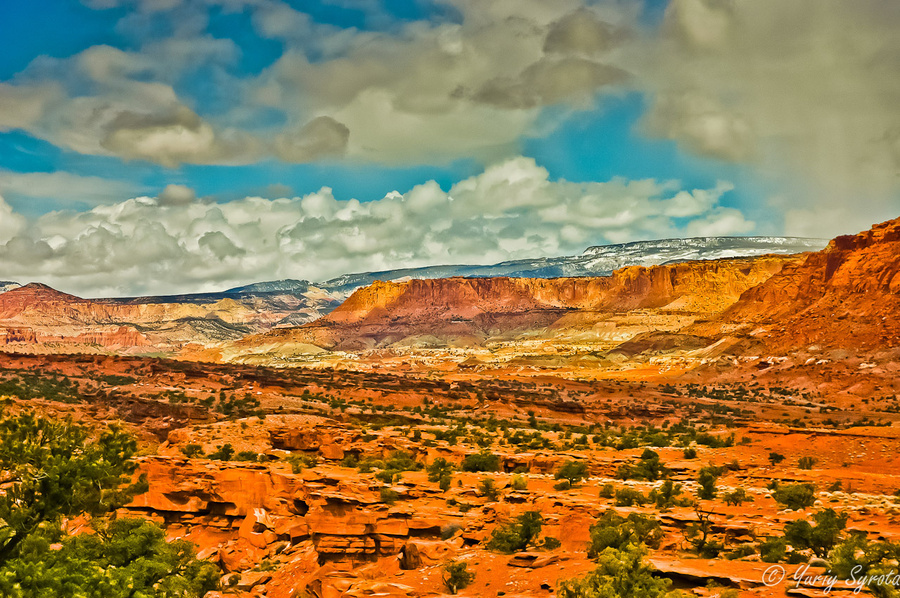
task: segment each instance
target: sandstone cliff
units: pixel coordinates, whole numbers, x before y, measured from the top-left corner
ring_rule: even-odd
[[[237,344],[246,348],[282,342],[308,343],[329,348],[354,349],[388,345],[421,334],[433,339],[452,339],[463,344],[479,343],[490,337],[508,338],[513,334],[545,329],[582,312],[594,314],[626,312],[639,309],[652,309],[706,316],[721,311],[737,300],[743,292],[767,279],[797,257],[765,256],[760,258],[728,259],[649,267],[629,267],[618,270],[608,277],[540,279],[508,278],[455,278],[384,283],[380,282],[358,290],[328,316],[299,328],[279,330],[245,339]]]
[[[824,250],[807,255],[804,259],[789,264],[768,280],[744,293],[737,302],[708,325],[695,327],[698,332],[714,334],[741,329],[766,342],[773,350],[805,347],[811,345],[857,349],[865,351],[900,347],[900,222],[900,218],[877,225],[859,234],[837,237]]]

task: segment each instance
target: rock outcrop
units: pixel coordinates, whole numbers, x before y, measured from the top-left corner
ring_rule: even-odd
[[[815,345],[825,348],[851,348],[863,351],[900,346],[900,220],[895,218],[856,235],[836,237],[824,250],[807,255],[804,259],[788,264],[779,272],[766,281],[745,292],[737,302],[708,325],[699,326],[695,329],[708,335],[741,329],[764,341],[773,350],[784,350]]]
[[[357,291],[329,315],[298,328],[278,330],[245,339],[237,344],[249,348],[281,342],[306,343],[323,347],[349,350],[388,345],[411,337],[422,336],[475,345],[491,337],[504,337],[528,331],[542,330],[578,313],[626,312],[638,309],[656,309],[704,315],[713,314],[728,307],[746,290],[764,281],[798,258],[790,256],[765,256],[758,258],[727,259],[660,266],[623,268],[606,277],[539,279],[515,278],[455,278],[398,282],[378,282]]]

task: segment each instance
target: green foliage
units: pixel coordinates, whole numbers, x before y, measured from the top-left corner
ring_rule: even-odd
[[[555,473],[555,479],[560,480],[567,480],[571,486],[576,485],[587,476],[587,464],[581,461],[573,460],[568,460],[560,466]]]
[[[183,455],[188,458],[193,458],[202,457],[203,453],[202,446],[199,444],[192,443],[184,446],[180,449]]]
[[[237,461],[249,461],[254,462],[259,460],[260,455],[254,451],[245,450],[247,451],[241,451],[236,454],[234,458]]]
[[[654,576],[653,569],[644,562],[645,550],[641,547],[630,544],[619,550],[609,547],[599,555],[597,568],[583,578],[561,581],[558,586],[557,593],[558,598],[660,598],[667,595],[671,581]]]
[[[700,508],[698,503],[695,507],[695,513],[697,520],[686,527],[683,531],[684,538],[689,541],[694,549],[701,558],[715,558],[722,549],[722,545],[711,537],[712,533],[711,511],[705,511]]]
[[[549,536],[545,536],[541,544],[541,547],[546,550],[553,550],[561,546],[561,541],[557,538]]]
[[[686,459],[695,459],[697,456],[697,452],[695,448],[689,447],[690,448],[685,448],[683,452],[683,457]]]
[[[517,474],[512,476],[511,481],[511,486],[513,490],[520,491],[526,491],[528,484],[528,479],[523,475]]]
[[[297,474],[301,473],[304,469],[315,467],[318,463],[318,457],[314,455],[310,455],[299,453],[293,453],[287,457],[286,461],[291,465],[292,473]]]
[[[29,400],[37,398],[68,403],[77,403],[83,399],[79,391],[78,386],[67,378],[53,375],[24,372],[14,377],[0,380],[0,396],[8,395],[17,397],[23,400]]]
[[[746,502],[752,502],[753,498],[748,494],[744,488],[738,488],[731,492],[724,495],[723,498],[724,502],[728,505],[739,506]]]
[[[479,452],[467,455],[463,460],[461,466],[462,471],[471,472],[483,472],[498,471],[500,468],[500,460],[499,456],[487,450],[483,450]]]
[[[130,485],[131,475],[137,468],[132,459],[137,449],[135,440],[117,426],[111,426],[95,441],[89,441],[89,430],[68,419],[61,421],[25,414],[0,419],[0,468],[11,482],[0,496],[0,517],[5,523],[0,554],[0,564],[16,555],[19,545],[43,524],[56,524],[60,518],[84,514],[99,515],[125,504],[136,494],[146,490],[146,478]]]
[[[610,483],[605,483],[599,491],[599,497],[603,498],[612,499],[615,495],[615,488],[614,484]]]
[[[842,532],[846,526],[848,515],[844,513],[839,514],[833,509],[827,509],[813,514],[812,518],[816,525],[811,525],[807,520],[796,520],[785,525],[784,536],[787,542],[796,549],[811,549],[816,556],[824,558],[827,554],[838,542]]]
[[[667,509],[676,506],[686,506],[690,504],[689,499],[685,498],[678,498],[682,491],[682,485],[674,483],[672,480],[668,479],[663,482],[659,488],[655,488],[651,490],[648,496],[649,500],[654,503],[658,509]]]
[[[571,489],[572,485],[570,481],[566,479],[562,479],[555,483],[553,487],[555,490],[562,491],[566,491]]]
[[[785,456],[780,454],[776,452],[770,452],[768,458],[770,462],[773,466],[778,464],[784,460]]]
[[[801,510],[813,506],[816,499],[815,485],[808,483],[801,483],[781,486],[777,484],[772,497],[780,504],[791,510]]]
[[[660,458],[658,454],[650,449],[645,449],[639,460],[636,464],[624,464],[619,467],[616,474],[616,478],[627,480],[631,479],[653,481],[669,475],[670,471],[660,462]]]
[[[455,595],[460,590],[471,584],[475,577],[474,573],[467,571],[467,564],[463,562],[450,561],[442,567],[443,571],[442,578],[445,586],[450,593]]]
[[[442,477],[451,475],[455,469],[452,463],[448,462],[444,457],[439,457],[426,467],[429,482],[439,482]]]
[[[588,551],[588,558],[597,558],[606,548],[622,549],[629,544],[637,545],[642,543],[652,548],[658,548],[663,538],[663,532],[659,523],[655,518],[631,512],[626,518],[609,509],[590,528],[590,540]]]
[[[384,503],[390,505],[394,504],[399,498],[399,494],[395,491],[389,487],[385,486],[380,488],[380,500]]]
[[[31,536],[23,543],[20,556],[4,564],[0,582],[0,594],[12,598],[36,598],[46,596],[65,596],[95,598],[198,598],[217,587],[220,571],[211,563],[196,560],[193,545],[185,541],[166,542],[164,532],[154,523],[139,519],[119,519],[97,526],[96,533],[62,538],[60,549],[52,547],[53,534],[41,533]]]
[[[492,531],[491,537],[485,545],[488,550],[509,554],[523,550],[538,536],[542,527],[543,519],[538,511],[528,511],[519,515],[515,521],[499,525]]]
[[[221,445],[217,450],[209,454],[207,458],[214,460],[227,461],[231,460],[235,453],[234,449],[230,443],[226,443]]]
[[[651,501],[644,495],[640,491],[630,488],[625,487],[617,490],[615,496],[615,504],[618,506],[625,506],[644,505]]]
[[[498,496],[498,492],[494,480],[486,477],[481,480],[479,486],[479,490],[483,496],[492,502],[497,500]]]
[[[76,597],[81,598],[198,598],[216,586],[220,571],[213,565],[195,560],[192,544],[182,541],[166,543],[164,532],[152,522],[136,519],[119,519],[108,522],[103,515],[129,502],[135,494],[147,490],[144,477],[133,483],[135,440],[113,425],[94,439],[89,430],[70,421],[46,419],[29,413],[0,418],[0,467],[11,479],[0,498],[0,517],[4,523],[0,530],[0,595],[12,598]],[[60,528],[61,519],[90,515],[97,533],[66,536]]]
[[[813,468],[816,464],[818,460],[815,457],[806,456],[802,457],[798,460],[798,467],[803,470],[809,470]]]
[[[900,559],[900,545],[889,542],[871,542],[861,533],[856,533],[834,548],[829,555],[830,564],[829,573],[837,576],[842,579],[861,579],[865,576],[873,577],[897,572],[892,563]],[[879,598],[896,598],[898,589],[888,584],[871,583],[866,586],[871,593]]]
[[[711,465],[702,468],[699,473],[698,478],[698,482],[699,486],[697,492],[698,498],[705,500],[711,500],[717,495],[716,483],[721,473],[720,468]]]
[[[758,545],[761,561],[769,563],[776,563],[781,561],[785,558],[787,543],[783,537],[769,537]]]

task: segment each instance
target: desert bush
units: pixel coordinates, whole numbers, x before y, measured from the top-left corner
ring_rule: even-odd
[[[180,450],[185,457],[189,458],[193,458],[202,457],[203,453],[202,446],[199,444],[193,443],[182,446]]]
[[[500,460],[498,455],[486,450],[467,455],[463,460],[461,466],[462,470],[468,472],[485,472],[498,471],[500,468]]]
[[[784,528],[784,538],[794,549],[810,549],[817,557],[824,558],[833,547],[837,544],[846,525],[848,517],[846,513],[838,513],[832,509],[827,509],[813,514],[814,527],[807,521],[802,519],[787,523]]]
[[[815,485],[808,483],[797,483],[799,484],[781,485],[776,485],[772,497],[780,504],[791,510],[801,510],[813,506],[816,499]]]
[[[658,453],[649,449],[645,449],[636,464],[622,464],[617,471],[616,478],[627,480],[631,479],[653,481],[668,476],[670,472],[661,462]]]
[[[658,548],[663,538],[663,532],[659,523],[655,518],[635,513],[629,514],[626,518],[609,509],[589,528],[590,536],[590,542],[588,548],[588,558],[597,558],[606,548],[622,549],[628,544],[639,544],[643,543],[652,548]]]
[[[467,570],[467,564],[463,562],[451,561],[442,566],[443,571],[442,578],[445,586],[450,593],[455,595],[460,590],[471,584],[474,579],[475,575]]]
[[[542,527],[543,519],[538,511],[528,511],[519,515],[514,521],[498,525],[492,532],[491,537],[485,545],[488,550],[509,554],[523,550],[538,536]]]
[[[608,548],[599,555],[597,568],[585,577],[561,581],[557,589],[557,598],[661,598],[668,595],[671,581],[654,576],[654,570],[642,560],[647,552],[641,547],[629,544],[623,549]]]
[[[731,492],[724,495],[723,498],[724,502],[728,505],[739,506],[746,502],[752,502],[753,498],[748,494],[744,488],[738,488]]]
[[[581,461],[572,460],[568,460],[560,466],[555,473],[555,479],[560,480],[567,480],[571,486],[576,485],[586,477],[587,473],[587,464]]]

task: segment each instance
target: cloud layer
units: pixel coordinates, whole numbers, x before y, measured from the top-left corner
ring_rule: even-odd
[[[2,278],[25,281],[38,279],[70,292],[98,295],[123,295],[210,291],[259,280],[286,278],[327,279],[344,273],[446,263],[491,263],[514,258],[579,253],[588,245],[642,238],[748,233],[754,227],[736,210],[720,206],[719,200],[732,186],[724,182],[711,189],[684,190],[675,182],[613,180],[601,183],[578,183],[550,180],[547,171],[527,158],[515,158],[495,165],[444,190],[431,180],[404,193],[394,192],[376,201],[337,200],[327,188],[303,197],[268,200],[253,196],[221,205],[195,199],[192,189],[172,185],[155,198],[141,197],[79,213],[55,211],[30,224],[0,200],[0,270]]]

